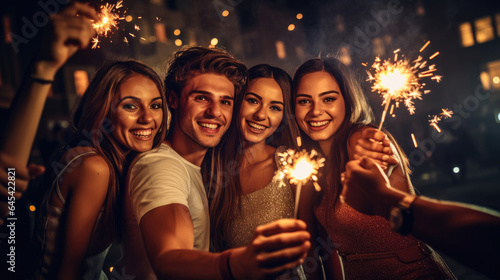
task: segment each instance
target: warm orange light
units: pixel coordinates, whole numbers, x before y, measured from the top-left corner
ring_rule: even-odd
[[[36,209],[34,205],[30,205],[29,208],[30,211],[34,212]]]
[[[182,40],[178,39],[175,40],[175,45],[177,46],[181,46],[182,44]]]
[[[293,31],[295,29],[295,25],[294,24],[290,24],[288,27],[289,32],[290,31]]]
[[[229,11],[228,10],[224,10],[222,13],[223,18],[224,17],[227,17],[229,15]]]
[[[296,18],[300,20],[301,19],[303,18],[303,14],[299,13],[296,15]]]
[[[174,35],[177,36],[181,34],[181,33],[180,29],[175,29],[174,31]]]

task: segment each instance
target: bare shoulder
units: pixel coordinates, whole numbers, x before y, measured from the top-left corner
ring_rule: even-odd
[[[104,158],[100,155],[96,153],[89,153],[80,157],[71,164],[64,175],[63,185],[65,181],[74,189],[85,184],[85,188],[91,190],[95,191],[98,189],[107,189],[111,172],[110,167]]]

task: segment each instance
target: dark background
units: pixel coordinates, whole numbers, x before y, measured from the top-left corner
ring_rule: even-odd
[[[411,115],[403,108],[395,109],[395,117],[388,116],[384,126],[392,132],[408,156],[413,172],[413,183],[419,192],[435,198],[465,202],[500,210],[500,16],[500,1],[431,0],[339,0],[335,1],[315,0],[308,1],[220,0],[151,0],[147,1],[125,0],[121,11],[132,17],[131,21],[122,20],[112,36],[103,39],[98,48],[79,51],[60,71],[46,105],[31,156],[31,162],[45,163],[56,148],[67,139],[70,127],[69,116],[78,96],[74,73],[90,77],[105,59],[131,57],[145,62],[163,75],[166,62],[180,45],[196,45],[209,46],[215,37],[218,45],[225,48],[251,67],[259,63],[267,63],[286,69],[291,76],[302,62],[316,56],[336,55],[356,72],[379,121],[382,109],[380,96],[371,92],[363,63],[371,63],[377,55],[384,59],[393,57],[393,51],[397,49],[408,58],[415,59],[424,43],[430,40],[430,45],[420,54],[425,58],[438,51],[439,55],[432,60],[443,79],[441,83],[429,82],[425,88],[432,91],[415,104],[417,114]],[[49,13],[62,8],[64,0],[49,0],[33,1],[22,0],[18,1],[3,1],[1,5],[0,54],[0,114],[2,121],[27,68],[38,50],[38,44]],[[437,133],[429,124],[429,115],[438,115],[443,107],[455,111],[454,117],[438,123],[443,132]],[[447,259],[459,279],[485,279],[481,275]],[[415,149],[411,139],[412,132],[420,145]],[[89,1],[97,7],[103,2]],[[138,25],[141,30],[135,30],[134,25]]]

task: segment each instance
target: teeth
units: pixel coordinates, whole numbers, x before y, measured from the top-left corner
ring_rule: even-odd
[[[213,129],[213,130],[217,129],[218,125],[216,124],[200,123],[199,124],[199,125],[206,128]]]
[[[130,132],[136,136],[141,137],[147,137],[151,136],[152,132],[150,128],[149,130],[138,130],[132,131]]]
[[[261,125],[251,122],[246,122],[248,123],[250,127],[255,128],[253,129],[264,130],[266,127],[262,125]]]
[[[309,122],[310,125],[314,127],[318,127],[323,126],[329,123],[331,121],[323,121],[319,122]]]

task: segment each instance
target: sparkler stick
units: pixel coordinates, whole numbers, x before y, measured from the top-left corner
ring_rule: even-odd
[[[297,218],[299,204],[302,185],[312,180],[314,186],[317,191],[322,190],[317,182],[318,179],[317,175],[318,171],[324,164],[325,159],[319,157],[318,153],[313,149],[310,154],[305,150],[298,152],[289,148],[286,152],[278,154],[280,159],[280,164],[283,166],[277,172],[274,178],[281,180],[285,177],[293,184],[297,185],[295,201],[294,217]],[[301,142],[298,137],[297,141]]]

